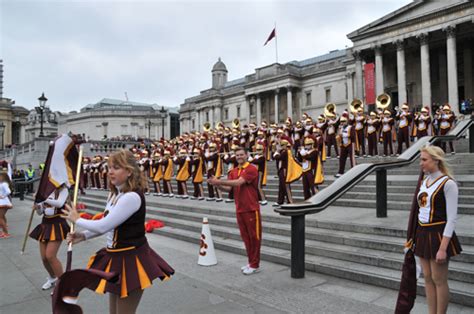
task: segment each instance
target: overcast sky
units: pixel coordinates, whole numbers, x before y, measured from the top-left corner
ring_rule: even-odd
[[[32,109],[43,91],[49,99],[48,103],[53,110],[67,111],[76,110],[105,98],[125,99],[126,91],[130,100],[167,106],[178,106],[188,98],[211,86],[211,68],[220,56],[227,67],[229,81],[254,72],[255,68],[275,62],[275,43],[263,44],[276,23],[277,28],[279,63],[306,59],[352,45],[345,35],[411,2],[407,0],[349,1],[334,0],[292,1],[150,1],[83,0],[79,1],[44,1],[0,0],[0,59],[4,59],[4,97],[15,99],[17,105]]]

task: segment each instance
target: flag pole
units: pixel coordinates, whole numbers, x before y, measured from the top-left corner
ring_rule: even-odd
[[[80,181],[81,168],[83,152],[83,148],[84,147],[80,146],[78,159],[77,166],[76,176],[74,186],[73,202],[73,206],[76,207],[77,203],[78,189],[79,189]],[[70,242],[68,246],[67,254],[66,271],[70,271],[71,270],[72,262],[72,242]],[[71,221],[70,226],[70,233],[74,233],[75,225]]]
[[[278,63],[278,51],[277,36],[278,38],[276,28],[276,21],[275,24],[274,28],[275,32],[275,42],[276,58],[276,63]]]

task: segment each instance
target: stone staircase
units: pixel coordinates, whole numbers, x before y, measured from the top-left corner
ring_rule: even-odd
[[[407,212],[397,211],[395,216],[390,210],[388,220],[375,218],[375,210],[351,207],[334,207],[327,208],[327,217],[318,218],[319,214],[308,216],[306,220],[306,270],[321,273],[378,286],[398,289],[400,280],[403,260],[403,246],[406,234]],[[208,216],[216,249],[246,255],[236,223],[234,205],[214,202],[183,200],[147,196],[147,219],[159,219],[165,223],[165,227],[154,231],[155,234],[199,244],[203,218]],[[474,231],[468,232],[474,221],[474,215],[460,215],[459,222],[464,222],[457,232],[463,247],[463,254],[453,258],[450,264],[450,277],[451,300],[456,303],[474,307]],[[267,206],[262,208],[263,238],[261,254],[263,260],[290,265],[290,218],[277,215]],[[90,191],[79,200],[86,203],[89,211],[102,211],[105,203],[106,193],[102,191]],[[424,294],[422,278],[419,283],[418,294]],[[389,218],[394,215],[395,220]]]

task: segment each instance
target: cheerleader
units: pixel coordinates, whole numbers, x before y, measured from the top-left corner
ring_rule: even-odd
[[[11,198],[11,194],[13,189],[12,183],[7,173],[0,173],[0,226],[4,232],[0,235],[0,239],[5,239],[11,236],[8,232],[8,227],[7,223],[6,214],[7,210],[12,208]]]
[[[458,205],[458,186],[452,178],[444,158],[445,154],[442,149],[436,146],[430,146],[421,149],[420,166],[426,175],[417,196],[419,208],[418,215],[418,225],[416,229],[414,254],[419,257],[423,271],[426,295],[429,313],[446,313],[449,300],[448,273],[448,264],[450,257],[460,254],[462,250],[454,229],[456,224]]]
[[[63,272],[62,264],[57,257],[57,253],[63,240],[65,239],[69,231],[69,227],[66,221],[60,216],[61,211],[68,199],[68,189],[64,184],[58,188],[43,202],[34,204],[33,207],[39,215],[43,216],[41,224],[37,225],[29,236],[39,242],[40,253],[43,264],[49,275],[46,281],[42,287],[43,290],[51,289],[55,285],[57,278],[61,276]]]
[[[74,223],[85,231],[68,234],[67,241],[75,244],[107,233],[107,246],[94,254],[90,259],[86,268],[118,273],[120,278],[115,282],[107,282],[103,280],[98,280],[90,283],[88,287],[100,294],[109,292],[109,313],[135,313],[141,299],[144,289],[150,287],[154,279],[159,278],[163,280],[170,278],[174,271],[148,244],[145,234],[145,226],[146,206],[144,193],[147,187],[145,174],[141,172],[131,151],[122,150],[110,156],[109,161],[109,178],[111,192],[106,205],[103,218],[99,220],[88,220],[80,218],[78,213],[74,207],[67,206],[63,212],[66,219]]]

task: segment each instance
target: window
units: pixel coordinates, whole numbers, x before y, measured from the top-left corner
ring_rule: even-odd
[[[325,91],[326,103],[331,102],[331,90],[330,88],[326,88]]]
[[[240,106],[237,106],[237,118],[240,118]]]
[[[311,92],[312,91],[308,91],[307,93],[306,91],[306,105],[307,107],[312,105]]]
[[[192,130],[196,129],[195,128],[195,121],[196,120],[192,119]]]
[[[209,122],[209,113],[207,110],[206,115],[206,122]]]
[[[249,106],[250,116],[254,116],[255,115],[254,108],[255,110],[254,105],[254,104],[250,104]]]
[[[229,119],[229,115],[228,108],[225,108],[224,111],[224,120],[228,120]]]

